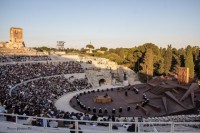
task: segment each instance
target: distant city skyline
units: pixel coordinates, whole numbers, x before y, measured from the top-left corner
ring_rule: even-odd
[[[24,32],[23,37],[25,44],[29,47],[39,47],[41,46],[56,47],[56,41],[65,41],[65,48],[74,48],[79,49],[85,47],[91,41],[95,48],[105,47],[112,48],[117,48],[121,47],[125,48],[129,48],[141,45],[145,43],[153,43],[160,47],[167,47],[170,43],[173,47],[180,48],[184,48],[188,45],[195,46],[200,46],[200,0],[168,0],[164,1],[160,0],[57,0],[0,0],[0,41],[9,41],[9,31],[11,27],[22,27]]]

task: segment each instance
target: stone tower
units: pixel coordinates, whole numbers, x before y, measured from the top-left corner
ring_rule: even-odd
[[[23,41],[23,29],[22,28],[12,27],[10,29],[10,41],[7,43],[6,43],[5,47],[11,49],[21,49],[25,48],[25,45]]]
[[[11,27],[10,30],[10,42],[14,44],[17,43],[22,43],[23,41],[23,29],[21,28]]]

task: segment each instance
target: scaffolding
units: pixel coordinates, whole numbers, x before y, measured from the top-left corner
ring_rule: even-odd
[[[57,49],[62,50],[64,49],[64,43],[66,42],[62,41],[57,41]]]

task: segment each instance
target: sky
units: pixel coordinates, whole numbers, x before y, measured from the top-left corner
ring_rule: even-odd
[[[153,43],[161,47],[166,47],[170,43],[173,47],[180,48],[188,46],[186,45],[200,46],[200,0],[0,0],[0,41],[9,41],[9,31],[10,27],[19,27],[23,28],[23,39],[27,47],[39,47],[41,46],[56,47],[56,41],[65,41],[65,48],[74,48],[79,49],[86,46],[91,41],[95,48],[103,47],[114,48],[120,47],[129,48],[141,45],[145,43]]]

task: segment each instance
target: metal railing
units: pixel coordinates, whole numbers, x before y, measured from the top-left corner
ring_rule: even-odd
[[[70,133],[74,131],[74,133],[81,133],[79,132],[86,133],[126,133],[130,125],[133,125],[135,131],[132,130],[133,133],[135,132],[142,133],[157,133],[155,132],[162,133],[195,133],[200,132],[200,122],[122,122],[100,121],[93,121],[77,120],[65,119],[47,118],[43,117],[27,116],[11,114],[8,114],[0,113],[0,133],[2,132],[7,133],[40,133]]]

